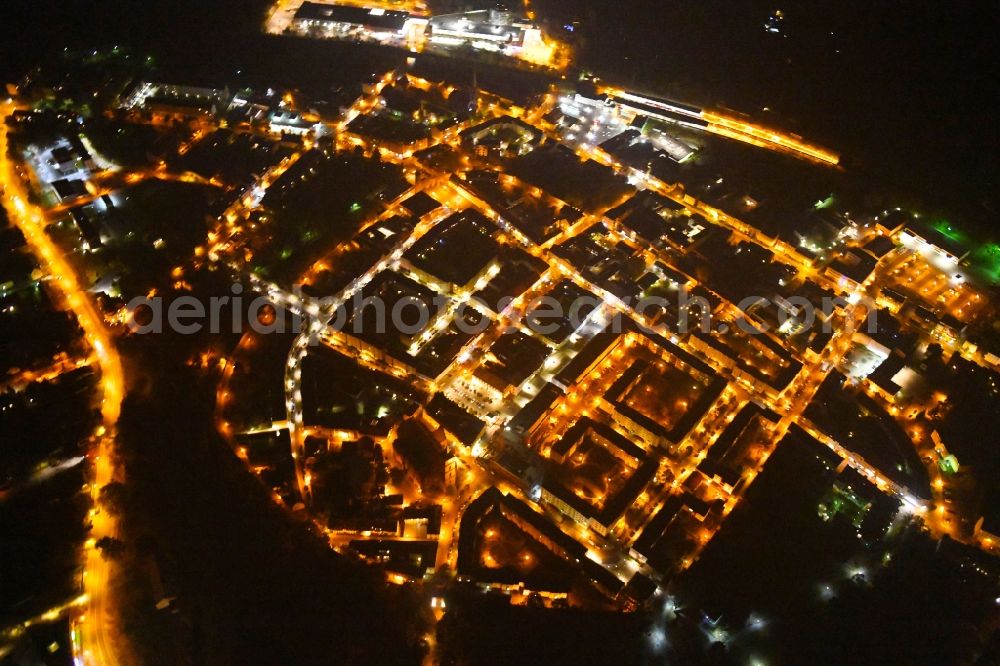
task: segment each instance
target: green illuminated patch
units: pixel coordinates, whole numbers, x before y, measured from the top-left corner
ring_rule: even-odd
[[[960,467],[958,460],[954,455],[949,455],[939,460],[939,468],[944,474],[953,475],[957,473]]]
[[[1000,244],[994,243],[984,245],[972,252],[971,259],[974,267],[979,274],[985,279],[994,284],[1000,284]]]
[[[931,227],[939,233],[954,242],[965,245],[969,244],[971,240],[967,234],[956,228],[946,220],[942,219],[931,223]]]
[[[841,514],[858,529],[871,506],[856,495],[846,486],[836,482],[818,506],[820,516],[827,521],[837,514]]]

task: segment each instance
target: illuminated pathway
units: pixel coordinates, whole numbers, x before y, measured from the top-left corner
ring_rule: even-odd
[[[410,235],[404,239],[376,264],[342,291],[324,303],[322,312],[310,311],[307,303],[304,313],[297,301],[289,300],[297,297],[285,295],[276,287],[269,295],[278,306],[287,308],[303,317],[309,325],[295,339],[287,360],[284,380],[290,437],[297,484],[300,495],[304,500],[308,499],[309,486],[304,468],[305,425],[303,415],[301,385],[302,363],[307,355],[312,342],[321,340],[327,344],[338,337],[335,332],[327,328],[327,323],[333,316],[338,308],[344,306],[351,297],[362,289],[379,273],[399,261],[403,254],[439,222],[452,214],[449,208],[440,208],[427,214],[418,224]],[[361,351],[351,348],[361,360]]]
[[[814,160],[824,164],[836,166],[840,161],[839,155],[823,148],[807,143],[797,136],[771,128],[765,127],[720,113],[709,111],[702,111],[702,118],[708,122],[708,131],[716,134],[764,148]]]
[[[119,357],[104,326],[102,318],[79,284],[75,272],[63,256],[62,250],[46,235],[44,211],[30,203],[8,157],[7,119],[16,108],[11,102],[0,104],[0,184],[3,188],[2,202],[14,224],[19,228],[44,270],[53,277],[52,283],[63,295],[65,302],[75,315],[87,341],[93,349],[101,372],[103,425],[98,428],[91,453],[94,469],[90,484],[92,501],[96,507],[99,490],[114,478],[114,436],[124,391],[123,373]],[[118,663],[111,646],[108,623],[107,591],[110,566],[89,540],[85,553],[84,592],[88,601],[86,612],[78,617],[73,627],[74,653],[85,664],[105,665]],[[116,536],[117,522],[104,511],[92,508],[93,537]]]

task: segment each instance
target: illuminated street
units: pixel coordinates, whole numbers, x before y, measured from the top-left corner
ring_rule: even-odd
[[[45,213],[29,203],[8,159],[6,119],[16,108],[7,102],[0,109],[0,180],[3,186],[3,203],[47,271],[54,277],[55,285],[78,320],[88,343],[94,351],[101,373],[101,393],[100,405],[103,423],[95,434],[91,457],[94,465],[91,497],[94,504],[93,533],[96,537],[115,535],[117,527],[113,518],[98,508],[98,491],[115,477],[115,433],[125,389],[121,363],[102,318],[79,285],[74,271],[44,230]],[[92,546],[84,549],[84,590],[89,602],[85,612],[75,619],[79,638],[78,653],[85,664],[115,664],[114,640],[109,625],[108,592],[110,565]]]
[[[92,10],[103,25],[82,49],[39,39],[37,64],[11,64],[0,112],[0,424],[10,442],[0,460],[0,519],[10,600],[0,607],[0,659],[93,666],[135,663],[928,663],[987,663],[1000,652],[1000,459],[988,435],[1000,427],[1000,260],[989,184],[973,175],[989,161],[987,139],[948,136],[948,128],[984,126],[941,111],[968,65],[928,67],[899,35],[928,17],[873,8],[867,20],[851,9],[726,7],[577,3],[451,3],[444,0],[263,0],[236,13],[221,6],[149,8],[156,20]]]

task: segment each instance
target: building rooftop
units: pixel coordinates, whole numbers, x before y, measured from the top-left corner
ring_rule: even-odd
[[[546,383],[534,398],[521,409],[509,422],[507,427],[516,433],[523,434],[527,433],[563,394],[560,388],[550,383]]]
[[[617,344],[619,337],[617,333],[610,331],[602,331],[593,337],[556,376],[552,381],[567,388],[577,382],[595,362]]]
[[[408,12],[371,8],[304,2],[297,11],[294,17],[296,21],[308,21],[333,24],[338,23],[357,25],[378,29],[398,31],[402,30],[406,22],[411,17]]]
[[[764,421],[776,424],[781,418],[772,411],[764,409],[753,403],[748,403],[712,444],[698,469],[709,476],[717,476],[730,487],[736,486],[743,472],[744,460],[748,448],[758,442],[762,432],[757,428]]]
[[[831,263],[830,267],[841,274],[858,284],[863,283],[871,274],[875,268],[877,260],[874,256],[865,251],[852,248],[846,252],[843,256]]]

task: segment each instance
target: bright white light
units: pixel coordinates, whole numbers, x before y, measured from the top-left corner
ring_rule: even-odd
[[[658,653],[663,651],[667,645],[667,637],[663,627],[657,626],[650,629],[649,640],[650,646],[654,651]]]

